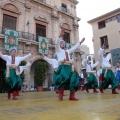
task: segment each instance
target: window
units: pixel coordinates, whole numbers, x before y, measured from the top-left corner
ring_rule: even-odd
[[[117,17],[118,21],[119,23],[120,21],[120,13]]]
[[[98,28],[100,29],[106,27],[105,22],[106,21],[100,21],[102,22],[98,22]]]
[[[46,26],[38,24],[36,24],[36,36],[39,36],[46,37]]]
[[[3,26],[2,24],[3,29],[6,28],[14,30],[16,30],[16,28],[17,18],[15,17],[4,14],[3,15]]]
[[[64,4],[62,4],[61,9],[63,12],[67,12],[67,6]]]
[[[64,37],[63,35],[63,39],[66,43],[70,43],[70,33],[65,32]]]
[[[101,46],[102,48],[104,44],[106,50],[107,49],[109,48],[108,42],[108,40],[107,36],[102,36],[104,37],[100,37],[101,42]]]

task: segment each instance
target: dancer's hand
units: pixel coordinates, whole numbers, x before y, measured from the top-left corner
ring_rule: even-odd
[[[83,38],[80,42],[81,45],[85,40],[85,38]]]
[[[44,57],[46,56],[42,53],[41,52],[42,57]]]
[[[63,37],[63,36],[65,33],[65,29],[62,29],[59,37]]]
[[[31,54],[33,55],[37,53],[35,50],[30,52],[32,53]]]

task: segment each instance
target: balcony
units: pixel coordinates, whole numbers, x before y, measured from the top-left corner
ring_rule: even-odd
[[[18,34],[18,38],[22,40],[25,40],[23,39],[30,41],[34,41],[38,42],[38,36],[34,34],[28,32],[18,31],[17,30]],[[4,28],[0,27],[0,36],[4,36],[5,32],[5,29],[7,28]],[[46,38],[48,39],[48,43],[50,44],[54,44],[52,42],[52,39],[50,38]]]

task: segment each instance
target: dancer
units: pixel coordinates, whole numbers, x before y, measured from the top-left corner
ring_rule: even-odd
[[[120,90],[120,62],[117,62],[117,67],[115,71],[116,73],[116,79],[117,79],[119,83],[118,90]]]
[[[116,79],[114,74],[112,70],[112,67],[109,61],[110,61],[111,57],[111,53],[106,54],[104,50],[104,45],[102,49],[101,47],[98,52],[98,56],[100,63],[100,64],[102,68],[102,82],[99,86],[100,92],[103,93],[103,90],[108,88],[109,85],[113,86],[112,87],[112,94],[120,94],[116,92],[116,88],[118,87],[118,80]]]
[[[99,62],[98,60],[95,64],[91,65],[90,61],[87,60],[87,57],[83,59],[85,60],[82,61],[83,66],[86,68],[87,76],[87,83],[85,84],[85,88],[88,93],[90,91],[88,89],[92,87],[93,89],[94,94],[95,93],[98,92],[97,89],[98,85],[98,81],[95,75],[94,76],[95,72],[94,70],[93,72],[93,68],[97,66]]]
[[[56,72],[55,71],[55,76],[57,77],[54,77],[55,85],[55,89],[56,87],[59,91],[59,100],[63,100],[63,93],[66,86],[67,85],[69,84],[70,88],[70,93],[69,100],[73,100],[77,101],[78,100],[75,96],[75,92],[78,88],[79,86],[78,75],[76,71],[74,69],[74,65],[73,67],[71,62],[70,55],[73,52],[84,42],[85,38],[84,38],[78,43],[70,49],[69,50],[65,50],[65,41],[62,40],[62,38],[64,34],[65,30],[62,30],[59,37],[56,41],[56,43],[55,47],[56,51],[57,59],[59,66]]]
[[[80,90],[84,91],[84,77],[82,69],[80,69],[79,72],[79,78],[80,86]]]
[[[16,96],[17,94],[17,90],[18,92],[21,88],[22,82],[21,84],[21,79],[19,75],[20,74],[17,68],[17,67],[20,63],[22,61],[33,55],[35,52],[32,52],[27,55],[23,57],[17,57],[17,50],[15,49],[11,49],[10,52],[10,56],[6,55],[3,55],[0,51],[0,57],[4,60],[6,61],[6,70],[4,72],[6,91],[8,92],[8,99],[12,98],[11,97],[11,93],[13,93],[13,100],[17,100]]]
[[[102,67],[100,65],[100,69],[97,71],[97,75],[99,80],[99,84],[103,83],[102,82]],[[102,91],[101,91],[102,93],[104,92]]]
[[[54,68],[53,81],[55,85],[54,78],[56,77],[55,74],[56,69],[57,71],[58,65],[58,61],[56,60],[57,58],[56,54],[54,54],[54,58],[56,59],[51,59],[47,57],[43,54],[42,55],[44,60],[48,62],[50,65],[51,63],[53,70]],[[54,89],[56,92],[57,95],[59,92],[60,91],[56,88],[55,87],[54,85]]]

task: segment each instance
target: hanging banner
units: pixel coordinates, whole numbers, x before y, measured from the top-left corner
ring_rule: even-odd
[[[111,51],[112,61],[112,65],[115,66],[117,65],[117,62],[120,62],[120,48],[115,48],[117,49],[112,49]]]
[[[18,47],[18,32],[13,30],[5,29],[5,37],[4,46],[5,50],[11,51],[9,50],[13,49],[16,49],[17,51]]]
[[[48,54],[48,39],[44,37],[39,37],[39,53],[46,54]]]
[[[69,49],[73,46],[72,44],[68,43],[66,43],[66,48]],[[71,59],[75,58],[74,57],[74,53],[71,53],[70,56]]]

